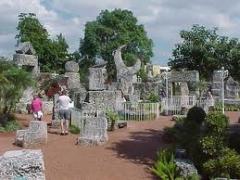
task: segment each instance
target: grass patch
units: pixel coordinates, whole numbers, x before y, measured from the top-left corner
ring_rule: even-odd
[[[7,122],[5,122],[7,123],[3,125],[5,126],[0,126],[0,132],[13,132],[21,128],[19,124],[18,125],[17,121],[13,120]]]
[[[70,125],[69,130],[72,134],[79,134],[80,132],[80,128],[74,125]]]

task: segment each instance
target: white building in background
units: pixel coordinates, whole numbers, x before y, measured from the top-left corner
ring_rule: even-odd
[[[145,67],[145,69],[148,75],[149,74],[150,74],[154,77],[161,74],[162,73],[168,71],[170,71],[170,67],[168,66],[163,66],[156,64],[147,64]]]

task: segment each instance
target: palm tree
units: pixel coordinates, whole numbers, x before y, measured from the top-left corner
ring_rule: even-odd
[[[34,83],[33,79],[30,73],[29,73],[24,70],[20,69],[11,63],[2,61],[1,63],[0,61],[0,81],[1,85],[0,90],[0,117],[5,114],[10,114],[21,97],[23,92],[28,86],[32,86]]]

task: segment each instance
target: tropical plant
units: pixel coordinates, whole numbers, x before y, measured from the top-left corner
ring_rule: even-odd
[[[173,153],[167,150],[162,150],[158,152],[157,153],[157,159],[152,169],[151,169],[154,174],[163,180],[175,180],[175,179],[179,174],[178,170],[177,172],[177,167],[174,160],[174,156]]]
[[[119,118],[118,113],[112,110],[107,110],[106,113],[107,118],[110,125],[110,129],[109,130],[113,131],[115,128],[115,124],[116,122]]]
[[[33,79],[30,73],[29,73],[24,70],[20,69],[14,65],[9,62],[4,61],[0,61],[0,75],[1,79],[0,94],[0,119],[1,121],[3,115],[10,114],[15,107],[16,104],[19,100],[22,95],[23,92],[28,86],[32,86],[34,83]]]

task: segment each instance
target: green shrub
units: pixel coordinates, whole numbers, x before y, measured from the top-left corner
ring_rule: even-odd
[[[109,130],[113,131],[115,128],[115,124],[116,122],[119,118],[118,113],[114,111],[110,110],[107,110],[106,113],[107,118],[108,122],[109,125],[110,123],[110,129]]]
[[[5,132],[5,128],[1,126],[0,127],[0,132]]]
[[[187,117],[176,121],[176,123],[173,128],[167,128],[165,131],[167,134],[173,137],[177,145],[185,149],[189,157],[193,162],[198,169],[198,171],[209,177],[224,177],[239,178],[240,172],[240,156],[236,151],[232,150],[227,147],[228,133],[229,121],[227,117],[220,112],[209,113],[205,118],[203,112],[201,116],[200,113],[195,113],[202,111],[195,108],[189,112]],[[231,135],[229,139],[229,146],[236,149],[236,150],[240,150],[240,141],[237,136]]]
[[[216,113],[211,113],[207,115],[204,128],[204,134],[201,140],[200,139],[201,147],[201,148],[203,152],[207,157],[208,158],[213,158],[217,156],[227,144],[226,141],[226,134],[229,123],[227,117],[221,113],[218,113],[214,112]]]
[[[200,179],[199,175],[195,174],[192,175],[187,177],[179,177],[174,180],[200,180]]]
[[[189,156],[193,159],[194,163],[199,162],[199,158],[201,160],[202,157],[198,157],[199,155],[200,148],[199,140],[201,136],[201,133],[202,125],[197,122],[198,121],[192,120],[187,120],[189,119],[183,117],[176,121],[176,123],[173,128],[166,128],[165,131],[165,137],[167,137],[174,142],[180,147],[186,149],[187,152]],[[194,160],[196,157],[196,161]]]
[[[204,135],[202,139],[200,141],[202,150],[205,155],[207,155],[208,158],[212,158],[218,156],[219,152],[226,146],[226,134],[229,123],[227,117],[221,113],[220,113],[214,112],[216,113],[211,113],[207,115],[205,123]]]
[[[69,130],[72,134],[79,134],[80,132],[80,131],[79,127],[78,127],[74,125],[70,125]]]
[[[158,95],[153,92],[152,92],[148,95],[147,100],[153,103],[158,102],[159,102],[160,98]]]
[[[0,126],[0,132],[13,132],[19,129],[20,129],[20,125],[16,122],[18,121],[13,120],[9,120],[11,121],[7,121],[3,126]]]
[[[219,156],[216,158],[211,159],[206,162],[203,164],[204,172],[209,176],[214,178],[215,177],[234,178],[240,179],[240,155],[235,152],[235,151],[228,148],[225,148],[221,151],[223,152],[219,152]]]
[[[191,108],[190,108],[187,114],[187,120],[197,122],[195,123],[201,124],[204,120],[206,116],[206,114],[204,110],[200,107],[195,106]]]
[[[227,129],[229,125],[229,122],[228,117],[221,113],[218,113],[214,112],[216,113],[211,113],[207,115],[206,121],[205,124],[207,132],[208,133],[216,135],[221,135],[221,136],[225,135]]]
[[[20,129],[20,125],[16,122],[18,121],[13,120],[12,121],[8,121],[4,128],[6,128],[4,129],[8,132],[12,132],[17,130]]]
[[[220,152],[225,145],[223,139],[224,137],[215,136],[209,135],[211,136],[206,136],[202,138],[200,142],[201,144],[201,148],[203,153],[209,157],[207,158],[214,157],[218,156],[219,150]]]
[[[202,165],[204,173],[208,174],[209,176],[216,177],[220,177],[223,175],[227,178],[226,174],[220,174],[226,172],[222,170],[214,172],[217,169],[223,169],[222,164],[223,166],[222,162],[225,161],[231,160],[226,158],[229,158],[233,151],[225,147],[227,147],[227,129],[229,124],[228,119],[226,116],[219,112],[220,113],[214,112],[216,113],[211,113],[207,115],[204,128],[204,134],[200,141],[201,146],[201,150],[204,155],[204,159],[205,159]],[[229,153],[231,154],[226,154]]]
[[[177,171],[177,167],[175,163],[173,153],[169,151],[165,150],[164,150],[157,152],[157,159],[155,163],[153,168],[151,169],[154,174],[160,178],[164,180],[173,180],[178,176],[179,172]]]
[[[224,107],[225,111],[239,111],[240,109],[240,105],[238,104],[224,104]],[[216,103],[214,107],[215,111],[222,111],[222,103],[220,102],[221,103]]]
[[[198,180],[200,179],[198,175],[196,174],[194,174],[190,176],[184,177],[180,176],[180,169],[178,169],[176,164],[174,156],[172,152],[173,151],[167,150],[166,149],[158,152],[157,153],[157,159],[155,163],[153,168],[151,168],[152,172],[158,177],[163,180]]]
[[[178,146],[185,149],[189,157],[197,168],[201,168],[202,164],[205,160],[204,154],[202,151],[200,141],[203,135],[204,125],[206,114],[202,108],[198,107],[194,106],[196,107],[191,108],[188,113],[186,118],[183,117],[176,121],[176,123],[173,128],[169,128],[165,131],[170,140],[175,141],[177,145]]]

